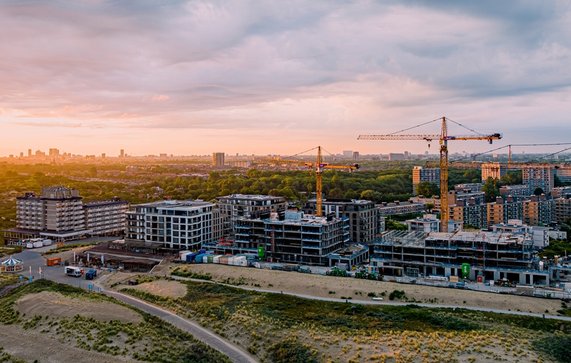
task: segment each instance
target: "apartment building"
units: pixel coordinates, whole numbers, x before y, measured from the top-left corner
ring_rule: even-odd
[[[261,212],[276,212],[287,209],[287,202],[285,198],[276,196],[261,195],[237,194],[233,194],[216,198],[216,202],[223,220],[224,235],[233,235],[235,231],[234,227],[237,219],[243,217],[248,218],[257,216]]]
[[[417,191],[418,185],[422,182],[428,182],[440,187],[440,168],[424,168],[420,166],[414,166],[412,170],[412,176],[413,194],[416,195],[418,194],[418,189]]]
[[[380,216],[384,217],[393,215],[397,215],[417,213],[422,213],[426,208],[424,203],[411,201],[397,201],[393,202],[385,202],[375,205],[379,211]]]
[[[571,198],[568,197],[566,198],[561,197],[554,200],[554,210],[555,208],[554,216],[555,222],[560,223],[564,223],[570,219],[571,219]]]
[[[318,217],[311,215],[306,215],[302,212],[287,212],[278,214],[266,212],[260,218],[239,218],[236,222],[236,237],[234,245],[242,250],[255,250],[261,247],[274,261],[315,265],[328,266],[330,262],[329,256],[343,247],[350,241],[349,220],[331,216],[327,217]]]
[[[477,203],[473,198],[468,200],[462,200],[458,201],[455,205],[450,205],[450,219],[475,228],[485,228],[487,225],[487,209],[486,204],[481,203]]]
[[[506,197],[510,196],[519,199],[525,198],[530,196],[532,193],[529,192],[529,185],[525,185],[521,184],[523,185],[508,185],[500,187],[500,194],[502,197]]]
[[[112,199],[114,200],[92,202],[83,204],[83,208],[85,215],[86,228],[90,230],[92,234],[99,235],[116,235],[124,233],[126,226],[126,215],[129,208],[129,203],[118,199]]]
[[[497,197],[495,202],[489,203],[486,206],[487,216],[486,214],[487,222],[488,226],[501,223],[507,223],[508,220],[519,220],[523,219],[523,202],[517,200],[511,196],[504,197]]]
[[[552,192],[550,191],[554,188],[555,174],[555,170],[553,165],[547,164],[530,164],[522,167],[522,184],[526,185],[528,189],[528,195],[532,195],[537,188],[541,188],[545,194]]]
[[[216,168],[223,168],[225,165],[225,153],[221,152],[214,152],[212,155],[212,166]]]
[[[127,222],[126,241],[141,241],[150,244],[156,244],[168,249],[181,250],[193,250],[200,249],[203,245],[216,242],[222,235],[222,231],[220,214],[214,204],[199,200],[191,200],[179,201],[173,200],[134,205],[127,214]]]
[[[555,211],[555,203],[553,199],[544,195],[539,196],[532,196],[527,200],[523,200],[523,223],[534,226],[544,226],[548,225],[554,221]]]
[[[481,166],[481,178],[483,182],[487,181],[489,177],[490,178],[499,180],[503,176],[506,174],[506,169],[501,167],[501,164],[498,162],[489,162],[487,163],[483,163]]]
[[[367,243],[371,242],[377,235],[384,231],[384,219],[380,214],[379,210],[372,201],[364,200],[330,199],[322,201],[322,211],[323,215],[332,215],[338,218],[345,218],[349,220],[350,237],[352,242]],[[304,208],[304,212],[311,214],[315,214],[316,200],[310,200]]]
[[[15,241],[23,238],[40,237],[52,238],[60,240],[77,238],[92,232],[86,228],[86,224],[82,200],[77,190],[72,189],[61,186],[44,187],[40,195],[33,193],[26,193],[16,199],[16,218],[17,228],[6,230],[4,234],[8,241]]]

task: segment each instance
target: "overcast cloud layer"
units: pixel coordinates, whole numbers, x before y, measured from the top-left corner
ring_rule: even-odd
[[[333,151],[351,149],[372,152],[396,150],[424,151],[425,145],[399,145],[355,141],[359,133],[386,133],[444,115],[480,130],[504,132],[506,144],[528,141],[570,141],[571,61],[571,7],[567,1],[308,1],[94,1],[33,1],[15,0],[0,2],[0,123],[6,142],[0,149],[0,153],[14,153],[32,147],[58,147],[76,152],[106,152],[122,147],[139,154],[163,151],[179,154],[207,153],[218,150],[244,153],[293,153],[321,143]],[[460,145],[459,150],[486,150],[486,145]]]

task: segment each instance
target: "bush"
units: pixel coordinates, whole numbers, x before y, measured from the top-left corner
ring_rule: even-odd
[[[546,354],[557,361],[562,363],[566,363],[571,362],[571,336],[561,336],[557,335],[555,336],[547,337],[537,341],[533,342],[533,347],[537,350]]]
[[[312,351],[309,347],[298,342],[297,339],[288,339],[277,343],[270,347],[269,351],[270,361],[277,363],[317,363],[318,361],[316,352]]]
[[[389,295],[389,300],[397,300],[404,299],[406,298],[406,294],[405,291],[401,290],[393,290]]]

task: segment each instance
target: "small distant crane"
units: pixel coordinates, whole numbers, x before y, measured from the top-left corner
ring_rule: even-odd
[[[464,141],[475,140],[485,140],[492,144],[493,140],[498,140],[502,138],[502,135],[498,133],[483,135],[465,126],[446,117],[430,121],[389,134],[381,135],[359,135],[357,140],[424,140],[430,143],[434,140],[439,140],[440,146],[440,190],[441,212],[441,232],[448,232],[449,213],[448,194],[448,141],[460,140]],[[401,134],[399,133],[434,122],[440,120],[441,122],[441,130],[440,134]],[[447,121],[450,121],[477,134],[475,135],[470,135],[454,136],[448,135]]]
[[[282,159],[280,162],[286,162],[291,163],[291,162],[303,165],[315,171],[316,175],[316,216],[322,216],[323,214],[322,208],[323,202],[322,179],[322,175],[325,169],[330,169],[345,170],[351,172],[355,170],[359,169],[359,164],[345,165],[332,165],[323,161],[322,150],[322,146],[318,146],[314,148],[303,152],[303,153],[317,149],[317,157],[315,162],[305,162],[293,160]],[[300,155],[297,154],[293,156]]]

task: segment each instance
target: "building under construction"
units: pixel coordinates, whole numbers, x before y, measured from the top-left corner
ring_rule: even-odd
[[[243,251],[256,251],[260,248],[264,249],[268,257],[277,262],[297,263],[302,264],[328,266],[330,261],[328,256],[344,247],[350,241],[350,236],[348,220],[334,217],[318,217],[311,215],[305,215],[301,212],[286,212],[278,214],[265,213],[258,218],[241,218],[236,221],[236,237],[233,248]]]
[[[533,242],[530,236],[519,234],[484,232],[467,232],[445,233],[438,232],[427,233],[416,231],[392,231],[387,233],[374,244],[374,253],[371,259],[371,266],[377,272],[384,275],[417,277],[418,276],[462,276],[462,264],[470,265],[468,279],[497,280],[506,279],[512,282],[531,285],[535,284],[546,285],[550,284],[550,273],[533,258]]]

